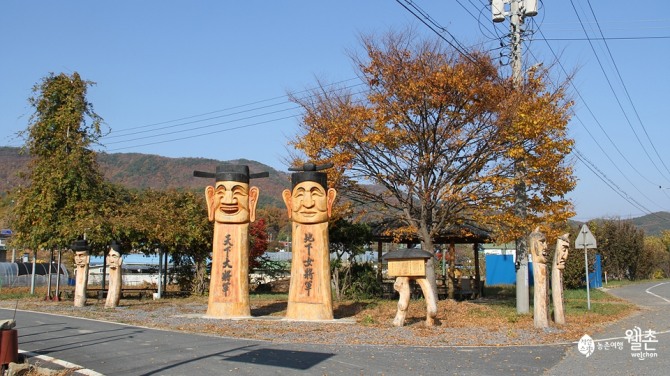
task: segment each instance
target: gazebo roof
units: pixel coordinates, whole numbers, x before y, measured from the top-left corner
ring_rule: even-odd
[[[433,240],[435,244],[476,244],[491,243],[492,241],[490,232],[475,225],[469,224],[451,226],[442,230]],[[371,224],[372,235],[373,241],[384,242],[393,242],[419,244],[421,241],[417,234],[403,234],[399,237],[393,236],[393,230],[401,228],[402,224],[397,220],[388,220]]]
[[[388,252],[382,256],[383,260],[388,260],[411,259],[428,259],[434,256],[429,252],[421,249],[415,248],[402,248],[392,251]]]

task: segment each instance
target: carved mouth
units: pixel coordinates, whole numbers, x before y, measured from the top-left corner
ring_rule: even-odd
[[[239,208],[238,205],[237,205],[224,204],[220,205],[220,210],[226,214],[228,215],[232,215],[237,213],[239,212]]]

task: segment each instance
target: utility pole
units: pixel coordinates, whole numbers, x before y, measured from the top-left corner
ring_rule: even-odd
[[[511,56],[512,76],[514,87],[517,91],[523,83],[521,41],[522,28],[525,18],[537,15],[537,0],[491,0],[493,22],[503,22],[508,15],[510,20]],[[516,301],[517,313],[523,314],[529,312],[529,284],[527,239],[524,235],[516,240]],[[516,159],[514,165],[516,182],[514,188],[514,194],[515,198],[514,209],[516,216],[524,220],[527,216],[527,190],[525,182],[526,172],[525,162],[523,157]],[[509,4],[509,11],[505,12],[505,4]]]

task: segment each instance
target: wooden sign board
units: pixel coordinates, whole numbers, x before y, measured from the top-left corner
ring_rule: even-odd
[[[426,266],[425,268],[426,260],[424,259],[399,259],[397,260],[388,260],[388,275],[392,277],[404,276],[405,277],[426,277]]]

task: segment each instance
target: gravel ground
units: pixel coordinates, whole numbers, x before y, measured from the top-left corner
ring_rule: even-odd
[[[425,305],[423,301],[411,301],[405,327],[396,327],[391,324],[396,311],[396,302],[391,301],[368,303],[356,302],[334,303],[335,320],[323,322],[292,321],[283,319],[287,301],[275,300],[251,300],[252,318],[233,320],[204,318],[207,307],[206,297],[151,300],[123,299],[116,309],[104,309],[104,301],[89,299],[85,308],[74,308],[72,301],[48,302],[35,299],[18,301],[18,310],[28,310],[110,321],[146,327],[279,342],[331,344],[358,344],[424,346],[473,346],[478,345],[501,346],[576,342],[585,332],[596,333],[603,325],[625,315],[594,320],[571,319],[568,314],[568,326],[537,329],[533,327],[532,315],[512,315],[496,309],[488,301],[460,302],[451,300],[439,301],[436,326],[428,327],[424,325]],[[0,301],[0,307],[15,308],[17,301]],[[20,311],[16,318],[20,321]]]

